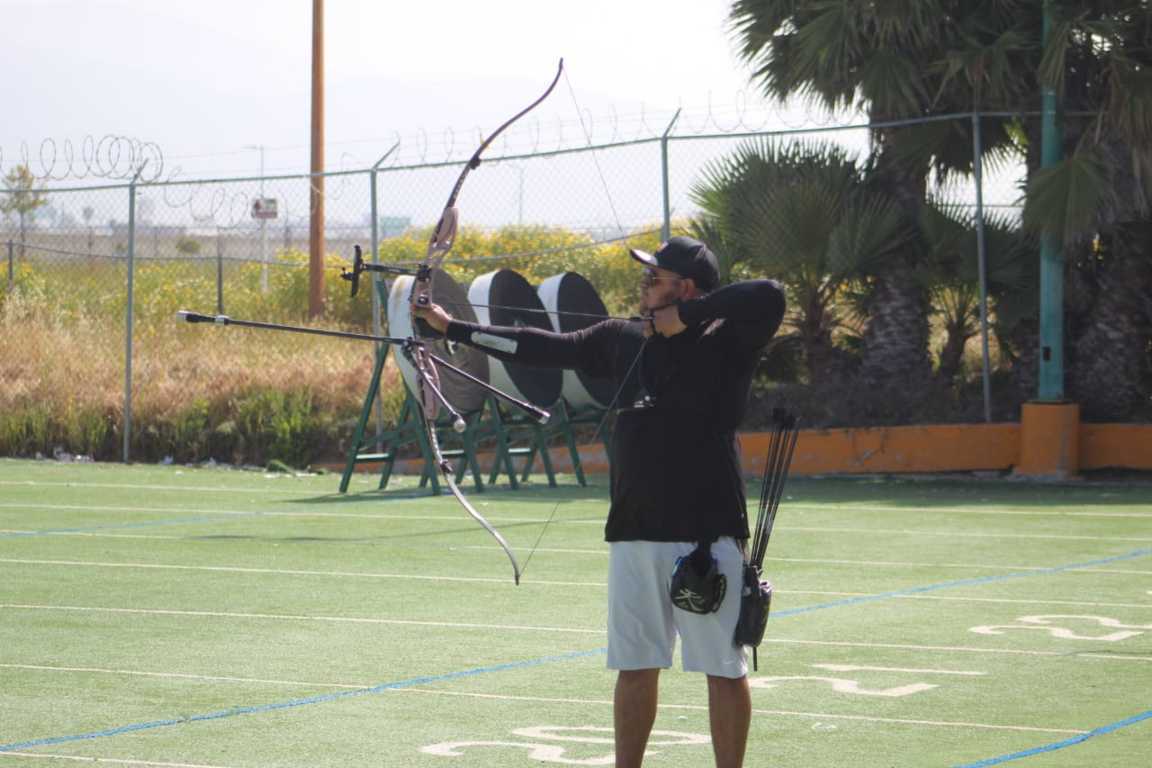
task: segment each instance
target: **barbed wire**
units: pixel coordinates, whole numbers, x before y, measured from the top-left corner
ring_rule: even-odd
[[[14,167],[22,166],[38,181],[52,181],[93,179],[112,180],[131,180],[142,167],[141,181],[155,181],[162,177],[165,165],[163,152],[158,144],[126,136],[108,134],[98,138],[88,134],[77,145],[70,139],[57,140],[53,138],[43,138],[35,152],[26,140],[20,143]],[[0,176],[11,171],[6,166],[3,148],[0,146]]]

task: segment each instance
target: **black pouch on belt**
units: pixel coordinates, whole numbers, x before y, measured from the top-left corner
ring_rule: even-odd
[[[718,563],[712,555],[710,542],[700,542],[693,551],[677,560],[670,583],[670,599],[676,607],[689,612],[700,614],[714,613],[718,610],[725,596],[727,584],[725,575],[719,571]]]

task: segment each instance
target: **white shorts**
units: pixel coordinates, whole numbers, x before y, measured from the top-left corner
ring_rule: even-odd
[[[696,614],[674,607],[669,594],[671,577],[677,558],[688,554],[697,546],[695,542],[622,541],[610,543],[607,667],[616,670],[670,668],[677,634],[681,637],[682,668],[686,671],[739,679],[747,674],[747,663],[744,649],[732,643],[739,614],[743,556],[735,540],[726,536],[713,544],[711,550],[727,580],[726,594],[717,612],[705,615]]]

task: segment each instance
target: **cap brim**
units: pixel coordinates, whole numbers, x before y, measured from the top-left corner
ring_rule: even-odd
[[[629,249],[629,252],[632,258],[645,265],[651,267],[659,267],[658,263],[656,259],[653,255],[643,251],[635,249]]]

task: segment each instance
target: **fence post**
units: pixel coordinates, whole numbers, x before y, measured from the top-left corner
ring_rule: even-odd
[[[7,240],[7,262],[8,288],[9,292],[14,291],[14,242],[11,240]]]
[[[123,430],[122,461],[127,464],[130,460],[130,445],[132,430],[132,404],[134,313],[134,278],[136,190],[137,182],[147,163],[146,159],[137,170],[129,185],[127,264],[126,328],[125,337],[125,376]]]
[[[973,134],[973,175],[975,190],[975,221],[979,280],[983,394],[985,422],[992,422],[991,407],[990,368],[988,316],[987,271],[986,246],[984,224],[982,178],[982,138],[979,112],[971,115]]]
[[[669,136],[675,125],[681,112],[678,108],[660,139],[661,151],[662,191],[663,210],[662,241],[667,241],[670,237],[670,221],[671,215],[670,198],[668,151]]]
[[[217,293],[216,310],[217,314],[224,314],[223,283],[223,242],[221,232],[218,226],[216,242],[217,247],[216,270],[216,295]]]
[[[369,173],[371,186],[370,193],[371,235],[370,239],[371,253],[371,263],[379,264],[379,219],[377,187],[379,166],[399,147],[401,141],[396,141],[393,145],[372,167]],[[371,275],[372,285],[371,295],[372,303],[372,334],[378,336],[382,335],[381,322],[381,309],[377,281],[382,279],[379,273],[373,271]],[[378,395],[375,399],[375,420],[377,437],[383,433],[383,403]],[[376,343],[376,356],[387,354],[382,344]],[[383,452],[383,444],[377,441],[377,452]]]

